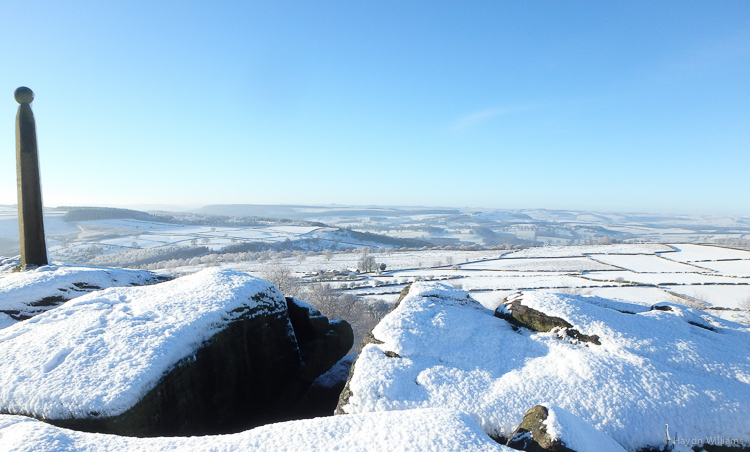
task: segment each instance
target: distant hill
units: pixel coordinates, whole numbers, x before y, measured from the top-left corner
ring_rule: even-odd
[[[170,217],[164,217],[150,214],[145,212],[134,210],[118,208],[98,207],[71,207],[63,217],[64,221],[69,222],[117,219],[131,219],[143,221],[150,221],[157,222],[170,220]]]
[[[258,216],[272,218],[295,219],[300,220],[310,218],[343,217],[363,217],[387,215],[404,217],[416,215],[443,215],[460,214],[460,209],[443,209],[408,207],[404,208],[388,207],[361,207],[357,206],[349,207],[286,205],[224,204],[208,205],[195,210],[196,213],[233,216]]]

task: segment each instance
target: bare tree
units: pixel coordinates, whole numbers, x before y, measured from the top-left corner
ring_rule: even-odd
[[[306,294],[302,295],[302,299],[321,311],[328,319],[344,319],[352,326],[355,338],[352,350],[357,350],[366,333],[370,331],[382,318],[387,313],[389,306],[383,302],[368,303],[356,296],[337,289],[330,284],[316,283],[308,286]]]
[[[295,297],[300,297],[303,291],[300,279],[294,275],[294,273],[290,268],[283,265],[267,265],[262,270],[260,276],[273,284],[279,289],[284,296]]]
[[[319,283],[308,286],[305,296],[307,301],[318,309],[325,315],[330,318],[341,318],[346,319],[350,318],[358,298],[350,294],[346,294],[336,289],[331,284]]]
[[[370,255],[370,247],[363,247],[361,255],[357,267],[360,272],[372,272],[377,269],[377,265],[373,256]]]

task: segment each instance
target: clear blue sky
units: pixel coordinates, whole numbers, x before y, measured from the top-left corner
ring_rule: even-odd
[[[0,22],[0,99],[1,203],[15,203],[14,89],[22,84],[35,90],[44,202],[47,206],[165,204],[196,206],[213,203],[368,204],[567,209],[750,215],[750,1],[330,1],[71,1],[4,2]]]

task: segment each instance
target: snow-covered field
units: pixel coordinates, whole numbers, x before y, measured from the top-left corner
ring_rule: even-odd
[[[706,269],[697,266],[671,261],[660,256],[636,254],[637,255],[598,255],[594,257],[597,261],[637,273],[671,273],[690,272],[694,273],[702,271],[706,271]]]
[[[542,271],[565,272],[574,272],[608,270],[616,270],[616,267],[585,257],[570,257],[548,258],[544,257],[536,258],[511,258],[506,255],[501,259],[481,262],[463,265],[462,268],[466,269],[487,270],[494,270],[498,271],[507,270],[544,272]]]
[[[672,294],[685,295],[706,303],[708,308],[747,309],[750,302],[750,252],[713,246],[687,245],[620,244],[605,246],[581,247],[540,247],[516,252],[431,250],[400,252],[391,250],[374,251],[370,254],[376,262],[386,264],[386,272],[340,275],[321,278],[337,287],[367,299],[379,299],[393,304],[405,285],[418,280],[438,280],[467,290],[489,308],[494,308],[509,292],[542,290],[612,297],[634,303],[650,304],[657,301],[686,302]],[[355,269],[362,254],[337,252],[327,256],[313,254],[279,257],[270,261],[226,262],[216,261],[211,264],[248,272],[260,276],[270,267],[285,266],[304,281],[318,280],[310,276],[324,271]],[[193,273],[204,265],[167,268],[162,271],[175,275]],[[730,311],[714,311],[721,317],[743,321],[746,313]]]
[[[617,245],[599,245],[577,246],[537,247],[516,251],[506,257],[532,257],[536,258],[547,257],[570,257],[605,254],[638,254],[649,255],[664,252],[669,252],[674,250],[670,245],[655,244],[621,244]]]
[[[377,262],[386,264],[386,272],[332,277],[329,281],[339,288],[364,297],[394,302],[405,285],[418,280],[437,280],[468,290],[489,308],[494,308],[509,291],[523,291],[542,290],[612,297],[635,303],[650,304],[657,301],[686,302],[674,297],[672,293],[682,294],[705,302],[709,308],[746,309],[750,295],[750,274],[745,274],[742,269],[750,273],[750,252],[710,246],[620,244],[608,246],[584,247],[543,247],[502,254],[496,251],[461,251],[375,252],[370,254]],[[304,280],[311,280],[310,274],[318,270],[356,268],[360,253],[337,253],[329,260],[321,256],[311,256],[301,260],[296,256],[263,263],[254,262],[226,264],[233,268],[261,275],[267,266],[286,266]],[[171,269],[174,274],[195,271],[196,267]],[[736,318],[735,313],[717,312],[720,316]],[[699,263],[689,263],[697,258],[701,259]],[[737,260],[726,261],[727,256]]]
[[[723,274],[746,278],[750,276],[750,260],[746,259],[741,260],[721,261],[700,261],[697,265],[717,272]]]
[[[726,248],[720,248],[694,244],[678,244],[670,246],[677,252],[663,255],[665,258],[681,262],[711,262],[729,260],[739,260],[750,261],[750,251],[741,250]]]
[[[228,245],[256,241],[272,243],[311,237],[326,238],[326,234],[334,231],[334,228],[327,228],[303,226],[249,226],[245,227],[199,226],[151,222],[128,219],[112,220],[80,221],[75,224],[82,230],[83,237],[92,231],[118,231],[119,237],[99,240],[95,243],[102,248],[105,255],[129,249],[195,245],[205,246],[212,250],[218,250]],[[64,248],[52,248],[51,253],[61,259],[74,252],[78,248],[90,246],[90,242],[85,240],[70,244]]]
[[[285,266],[305,282],[322,280],[340,289],[359,296],[366,300],[380,300],[393,304],[404,286],[414,281],[435,280],[467,290],[488,308],[494,308],[509,294],[518,291],[552,291],[613,298],[633,303],[651,304],[660,301],[704,305],[715,315],[735,321],[750,322],[747,312],[750,302],[750,252],[706,245],[617,244],[619,245],[534,248],[512,252],[494,251],[425,250],[413,251],[377,250],[368,254],[378,263],[386,264],[385,272],[347,273],[347,269],[355,270],[362,255],[358,252],[338,252],[327,255],[319,254],[278,255],[273,260],[236,262],[213,261],[210,265],[227,267],[259,276],[274,266]],[[193,273],[206,265],[167,268],[160,270],[173,275]],[[329,276],[315,276],[327,271]],[[342,274],[333,275],[334,270]]]
[[[194,273],[208,266],[220,266],[261,276],[271,267],[285,266],[305,282],[320,280],[331,283],[336,287],[367,299],[393,303],[405,285],[418,280],[440,280],[468,290],[491,309],[510,292],[540,290],[611,296],[634,303],[660,301],[687,301],[673,294],[696,299],[711,308],[746,309],[750,301],[750,251],[703,245],[639,243],[629,244],[534,247],[520,250],[488,250],[482,251],[435,249],[406,251],[383,247],[372,246],[370,255],[378,265],[385,264],[385,272],[354,274],[362,255],[358,249],[331,251],[296,251],[236,254],[232,255],[212,254],[168,262],[158,262],[147,266],[150,270],[177,276]],[[98,228],[106,226],[111,230],[127,231],[128,235],[100,241],[98,245],[106,254],[136,246],[140,247],[195,244],[213,249],[248,240],[262,240],[268,243],[293,241],[312,236],[325,237],[333,233],[333,228],[288,225],[237,227],[190,226],[129,220],[99,220],[91,223]],[[70,231],[59,215],[50,214],[48,222],[60,231]],[[744,313],[730,312],[715,312],[722,317],[743,320]],[[81,251],[75,246],[57,248],[59,253],[75,253]]]
[[[100,215],[91,215],[92,208],[56,208],[45,211],[45,226],[51,257],[59,263],[83,263],[93,253],[111,254],[129,250],[176,246],[204,246],[217,252],[226,246],[254,242],[273,244],[315,238],[342,246],[362,246],[361,240],[345,240],[332,234],[340,228],[429,242],[440,247],[503,246],[507,249],[543,245],[575,245],[553,255],[549,249],[534,248],[516,252],[513,257],[559,257],[598,254],[597,244],[627,242],[626,248],[609,247],[607,253],[651,254],[668,251],[668,247],[657,243],[687,243],[732,244],[750,249],[750,224],[745,217],[680,216],[545,210],[481,210],[453,208],[430,209],[426,208],[334,206],[260,206],[227,205],[205,207],[189,213],[155,212],[156,216],[134,211],[135,216],[107,216],[107,209],[100,209]],[[17,253],[18,230],[15,206],[0,206],[0,256]],[[83,210],[90,211],[85,215],[67,215]],[[389,245],[422,248],[422,245]]]

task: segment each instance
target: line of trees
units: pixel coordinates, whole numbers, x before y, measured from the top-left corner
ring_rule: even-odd
[[[92,265],[128,267],[135,268],[159,262],[180,259],[189,259],[201,255],[209,253],[209,249],[204,246],[171,246],[166,247],[134,249],[111,254],[102,254],[92,258],[87,262]]]

